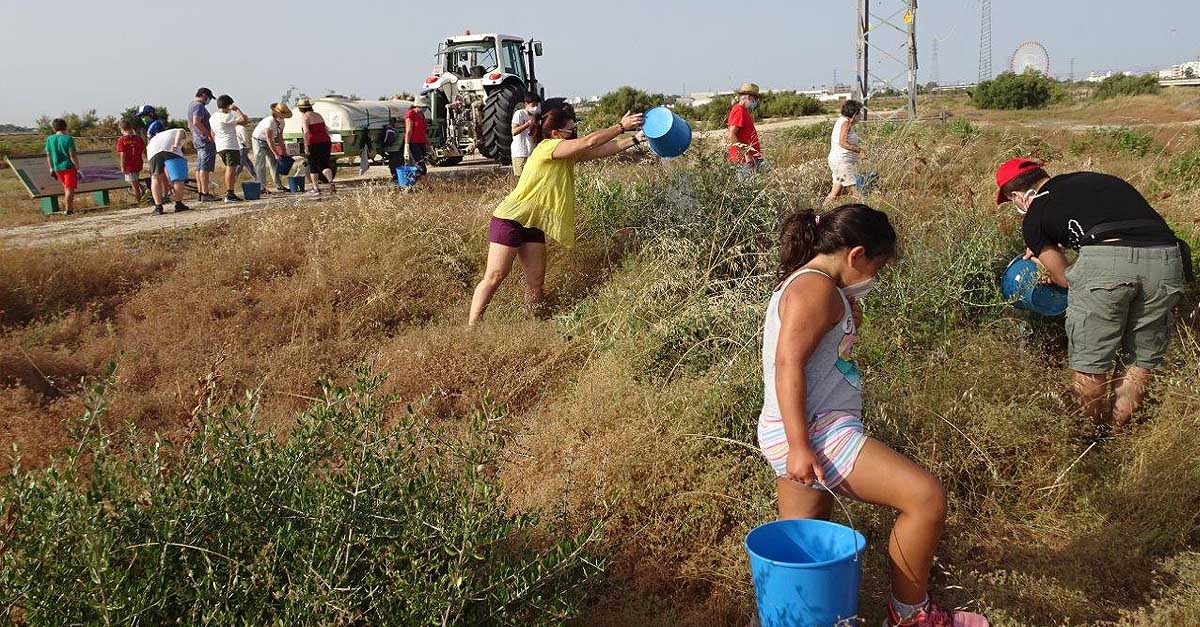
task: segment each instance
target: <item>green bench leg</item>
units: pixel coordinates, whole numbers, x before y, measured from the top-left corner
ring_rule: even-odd
[[[108,190],[101,190],[99,191],[92,192],[92,197],[96,206],[100,207],[108,205],[110,201],[109,192]]]
[[[42,211],[43,215],[50,215],[60,210],[59,209],[58,197],[54,196],[50,196],[48,197],[44,197],[39,199],[41,211]]]

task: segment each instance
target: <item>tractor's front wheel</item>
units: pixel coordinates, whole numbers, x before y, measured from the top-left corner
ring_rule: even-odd
[[[511,164],[512,127],[511,122],[515,111],[524,98],[525,88],[517,82],[508,82],[490,91],[485,99],[481,141],[479,148],[484,157],[505,165]]]

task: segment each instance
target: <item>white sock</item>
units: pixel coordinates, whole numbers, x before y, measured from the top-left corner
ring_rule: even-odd
[[[924,599],[916,604],[909,605],[900,601],[893,596],[891,602],[891,606],[902,622],[915,616],[920,611],[926,608],[929,602],[929,598],[927,594]]]

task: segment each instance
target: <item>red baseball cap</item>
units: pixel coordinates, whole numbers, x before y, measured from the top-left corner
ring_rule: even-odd
[[[996,171],[995,176],[997,185],[996,202],[998,205],[1003,203],[1008,200],[1002,196],[1001,190],[1004,186],[1015,178],[1030,171],[1044,167],[1045,163],[1023,158],[1014,158],[1003,163]]]

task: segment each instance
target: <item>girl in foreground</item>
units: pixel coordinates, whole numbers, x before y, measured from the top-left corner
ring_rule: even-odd
[[[947,611],[928,598],[928,578],[945,516],[946,500],[942,485],[930,473],[878,441],[864,435],[862,421],[862,378],[850,355],[862,314],[857,302],[870,292],[880,268],[895,254],[897,236],[885,213],[860,204],[849,204],[819,216],[812,210],[799,211],[786,220],[782,231],[780,285],[771,298],[766,315],[763,346],[764,404],[758,427],[759,446],[777,474],[780,519],[828,517],[832,497],[817,484],[865,502],[891,507],[899,512],[890,536],[892,596],[885,625],[946,626],[987,625],[979,615]]]
[[[577,140],[575,111],[568,105],[548,110],[535,128],[533,139],[535,147],[526,162],[517,185],[495,210],[488,226],[489,246],[484,276],[474,291],[468,322],[472,326],[478,322],[500,285],[510,272],[514,260],[519,257],[526,280],[526,302],[535,312],[542,303],[545,271],[546,234],[568,248],[574,246],[575,208],[575,163],[613,156],[644,141],[645,137],[640,131],[630,138],[620,138],[623,133],[640,129],[644,115],[627,113],[618,123]]]

